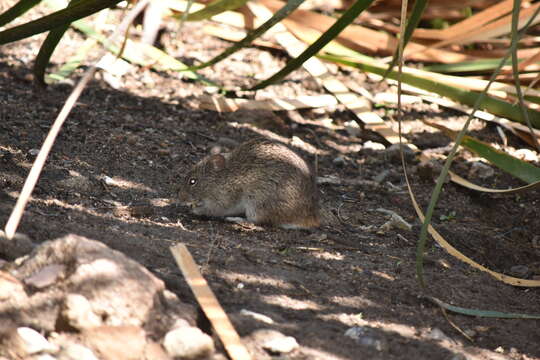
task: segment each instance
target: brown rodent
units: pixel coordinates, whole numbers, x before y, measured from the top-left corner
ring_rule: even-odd
[[[290,229],[305,229],[319,226],[318,192],[314,176],[308,164],[298,155],[283,144],[262,138],[255,138],[240,145],[230,153],[209,155],[198,163],[188,172],[179,188],[179,197],[181,202],[190,206],[194,214],[220,217],[244,215],[249,222],[260,224],[267,224]]]

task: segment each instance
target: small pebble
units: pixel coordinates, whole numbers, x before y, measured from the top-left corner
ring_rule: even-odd
[[[284,354],[289,353],[298,348],[299,346],[295,338],[290,336],[287,336],[278,331],[270,329],[260,329],[253,332],[251,336],[254,340],[257,343],[264,349],[271,354]]]
[[[33,354],[41,352],[51,351],[52,352],[57,350],[57,347],[50,343],[47,339],[34,329],[26,327],[17,327],[17,332],[19,343],[26,354]]]
[[[242,315],[250,317],[258,321],[264,322],[264,323],[268,324],[272,324],[274,323],[273,319],[265,315],[251,311],[244,309],[243,308],[240,312]]]
[[[476,161],[472,163],[472,164],[468,174],[470,178],[475,178],[486,179],[492,177],[495,173],[494,169],[490,166],[480,161]]]
[[[358,344],[376,349],[378,351],[384,351],[388,350],[388,344],[386,340],[378,334],[376,333],[374,329],[369,327],[363,326],[356,326],[348,329],[343,335],[355,340]]]
[[[426,334],[426,338],[434,340],[443,341],[448,341],[452,342],[453,340],[446,335],[443,331],[438,328],[434,328]]]
[[[215,350],[214,343],[211,337],[204,333],[199,329],[195,327],[181,327],[170,331],[166,334],[163,341],[163,345],[170,357],[177,357],[183,359],[192,359],[203,358],[212,354]]]

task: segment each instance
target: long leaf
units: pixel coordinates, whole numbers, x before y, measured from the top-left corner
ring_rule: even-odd
[[[95,13],[105,8],[111,7],[122,1],[120,0],[85,0],[74,6],[53,13],[38,19],[0,32],[0,45],[23,39],[46,31],[49,31],[62,25],[67,24]]]
[[[6,24],[25,13],[40,2],[42,0],[21,0],[9,9],[4,12],[5,13],[0,14],[0,27]]]
[[[192,71],[201,69],[205,67],[211,66],[226,58],[235,52],[251,43],[255,39],[259,37],[276,24],[286,17],[306,0],[291,0],[269,19],[256,29],[250,32],[241,40],[214,58],[200,65],[190,67],[186,69]]]
[[[459,73],[480,72],[484,72],[492,70],[498,66],[500,62],[500,59],[480,59],[472,61],[461,62],[450,64],[439,64],[424,66],[423,70],[442,73]],[[507,60],[505,65],[511,65],[511,60]]]
[[[479,140],[466,135],[463,139],[461,145],[471,150],[503,170],[528,183],[540,181],[540,168],[537,167],[527,162],[523,161],[494,148],[488,144]]]
[[[364,10],[374,1],[372,0],[357,0],[335,23],[301,54],[297,57],[288,62],[286,66],[274,75],[255,86],[250,90],[255,90],[263,88],[286,77],[290,73],[298,68],[311,57],[316,54],[328,43],[333,39],[347,26]]]
[[[46,68],[55,49],[62,37],[69,27],[69,24],[65,24],[50,31],[42,45],[40,49],[36,58],[33,70],[34,78],[35,83],[41,86],[47,86],[44,80],[45,72]]]
[[[432,301],[441,307],[447,310],[465,315],[482,317],[497,318],[504,318],[527,319],[540,319],[540,315],[534,315],[515,313],[510,313],[495,311],[472,309],[460,307],[448,304],[436,298],[432,297],[427,298]]]
[[[409,18],[406,25],[405,31],[403,37],[403,48],[405,48],[413,33],[413,32],[417,27],[421,19],[421,17],[427,5],[428,0],[416,0],[413,9]],[[398,49],[395,50],[392,60],[383,78],[386,78],[388,73],[393,69],[396,64],[398,60]]]
[[[540,181],[540,168],[537,167],[527,162],[514,157],[493,147],[487,143],[467,135],[465,135],[461,141],[461,145],[489,161],[501,169],[518,178],[528,183],[532,183]],[[458,133],[442,125],[428,121],[423,121],[428,125],[436,128],[440,130],[449,137],[455,141]]]
[[[121,57],[130,62],[143,66],[149,66],[158,71],[183,71],[187,66],[164,52],[148,44],[135,43],[128,39],[124,50]],[[118,54],[120,50],[118,47],[108,42],[106,37],[96,32],[85,20],[78,20],[71,25],[78,30],[84,33],[88,36],[98,41],[114,54]],[[182,74],[188,78],[199,81],[211,86],[219,87],[218,85],[196,73],[191,71],[184,71]]]
[[[204,8],[195,12],[188,14],[185,20],[188,21],[199,21],[211,18],[213,16],[229,10],[233,10],[238,8],[242,6],[250,0],[215,0],[209,4]],[[183,15],[179,15],[178,18],[179,18]]]
[[[80,46],[75,54],[55,72],[50,74],[46,75],[46,83],[51,83],[57,81],[63,81],[73,73],[81,64],[83,60],[87,58],[90,51],[98,42],[94,39],[88,39]]]
[[[408,73],[401,74],[401,81],[408,84],[433,92],[470,106],[473,106],[481,94],[477,92],[462,89],[419,77]],[[517,121],[521,123],[526,123],[518,104],[511,104],[502,100],[489,96],[485,96],[480,103],[480,108],[499,116]],[[346,60],[340,57],[332,55],[319,55],[320,58],[331,61],[358,68],[365,71],[383,75],[385,71],[385,67],[374,62],[370,63],[366,62]],[[530,120],[532,124],[535,128],[540,128],[540,112],[532,109],[526,109]],[[391,71],[387,76],[392,79],[397,79],[397,72]]]

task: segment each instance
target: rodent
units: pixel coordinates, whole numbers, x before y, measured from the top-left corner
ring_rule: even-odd
[[[288,229],[308,229],[320,226],[318,191],[314,175],[309,165],[296,153],[283,144],[263,138],[255,138],[241,144],[230,153],[216,154],[209,155],[193,166],[183,179],[178,191],[179,198],[182,203],[189,206],[194,214],[219,217],[223,217],[244,215],[249,222],[277,226]]]

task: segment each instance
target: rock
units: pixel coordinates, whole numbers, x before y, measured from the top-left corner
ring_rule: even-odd
[[[261,329],[254,331],[251,335],[254,341],[258,344],[264,349],[271,354],[285,354],[291,352],[299,347],[299,346],[295,338],[290,336],[287,336],[278,331],[270,329]]]
[[[93,312],[90,302],[83,295],[77,294],[68,294],[64,300],[61,312],[62,319],[68,324],[74,328],[80,331],[102,325],[101,318]]]
[[[111,249],[99,242],[74,235],[69,235],[52,241],[47,241],[37,248],[32,255],[13,271],[13,275],[20,279],[26,278],[48,265],[57,264],[62,264],[70,269],[69,274],[62,282],[62,288],[68,293],[74,293],[82,295],[90,302],[93,312],[104,319],[105,325],[116,325],[120,324],[140,326],[149,316],[150,312],[161,305],[158,295],[164,290],[164,284],[143,267],[119,252]],[[44,291],[33,295],[26,314],[30,323],[37,324],[36,328],[53,331],[63,300]],[[0,310],[0,322],[3,316]],[[48,296],[50,300],[44,301]],[[45,309],[43,302],[47,305]]]
[[[0,253],[4,255],[7,259],[12,260],[23,256],[29,254],[33,250],[35,246],[29,237],[25,235],[20,233],[16,233],[12,239],[7,239],[4,231],[0,230]]]
[[[453,342],[453,340],[446,335],[443,331],[436,327],[432,329],[425,335],[426,338],[439,341],[446,341]]]
[[[332,162],[337,166],[341,166],[345,165],[346,161],[344,157],[341,155],[339,155],[335,158],[334,158]]]
[[[60,351],[57,355],[57,360],[99,360],[92,351],[86,347],[79,344],[73,343],[63,343]]]
[[[131,325],[125,326],[100,326],[82,331],[82,342],[96,353],[99,358],[103,360],[115,360],[119,359],[128,360],[136,360],[143,359],[146,345],[145,331],[139,327]]]
[[[493,168],[490,166],[484,163],[479,161],[474,161],[476,162],[473,162],[470,168],[468,175],[471,178],[476,178],[485,179],[493,176],[495,172]]]
[[[33,329],[28,327],[20,327],[18,328],[11,328],[5,333],[0,343],[0,353],[9,357],[16,358],[23,357],[42,352],[54,352],[58,350],[56,346],[52,344],[44,337],[39,333]]]
[[[395,163],[401,163],[400,145],[398,142],[397,144],[393,144],[384,150],[385,158]],[[403,149],[403,154],[406,162],[412,161],[415,157],[415,152],[410,146],[406,144],[402,144],[401,148]]]
[[[213,341],[211,337],[204,333],[199,329],[195,327],[180,327],[170,331],[164,336],[163,345],[170,357],[184,359],[197,359],[206,357],[212,354],[215,350]]]
[[[24,283],[35,288],[40,289],[44,288],[51,285],[55,283],[58,278],[63,277],[66,267],[61,264],[52,264],[46,266],[42,268],[36,273],[24,279]]]
[[[423,161],[415,167],[415,171],[418,176],[424,181],[435,182],[439,176],[443,168],[443,166],[438,160],[434,159],[429,159],[428,161]],[[444,181],[447,182],[449,181],[448,175]]]
[[[92,181],[88,178],[74,171],[70,170],[69,172],[69,176],[64,179],[58,180],[57,185],[62,188],[69,191],[73,191],[82,193],[86,193],[91,192],[93,186]]]
[[[357,326],[347,329],[344,335],[350,338],[355,340],[358,344],[376,349],[378,351],[384,351],[388,350],[388,344],[387,340],[377,333],[373,328],[365,326]]]

